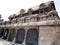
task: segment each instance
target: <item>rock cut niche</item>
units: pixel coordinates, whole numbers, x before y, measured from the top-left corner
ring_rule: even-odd
[[[22,44],[22,43],[24,40],[25,33],[25,29],[23,28],[21,28],[17,30],[17,33],[15,42],[21,44]]]
[[[3,35],[3,39],[6,40],[8,36],[9,32],[9,31],[8,27],[6,30],[5,28]]]
[[[4,29],[2,29],[4,28],[0,29],[0,38],[3,37]]]
[[[10,33],[8,39],[8,41],[13,41],[16,34],[16,30],[14,29],[10,29]]]
[[[26,40],[26,45],[38,45],[38,39],[39,31],[38,33],[37,29],[33,28],[32,29],[28,29]]]

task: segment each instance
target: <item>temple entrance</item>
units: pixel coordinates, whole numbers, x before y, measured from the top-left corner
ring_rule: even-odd
[[[9,29],[5,29],[3,35],[3,39],[6,40],[8,36],[9,32]]]
[[[24,40],[25,33],[25,29],[23,28],[17,30],[16,41],[14,42],[21,44],[22,44],[22,43]]]
[[[13,41],[16,34],[16,30],[14,29],[10,29],[9,32],[10,30],[9,34],[8,41]]]
[[[39,33],[36,28],[30,28],[32,29],[28,29],[26,40],[26,45],[38,45],[38,39]]]
[[[4,29],[2,29],[4,28],[0,29],[0,38],[3,37]]]

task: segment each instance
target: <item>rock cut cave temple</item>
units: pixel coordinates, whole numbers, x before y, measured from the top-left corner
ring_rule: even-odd
[[[17,14],[10,15],[9,18],[8,16],[9,21],[3,21],[0,17],[0,43],[3,43],[5,45],[59,45],[60,43],[59,44],[60,40],[59,42],[60,38],[60,19],[56,10],[55,6],[54,1],[48,1],[50,2],[42,3],[40,5],[27,9],[28,10],[21,9],[19,13]]]

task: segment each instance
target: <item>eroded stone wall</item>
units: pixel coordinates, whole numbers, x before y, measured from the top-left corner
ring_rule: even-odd
[[[56,40],[56,27],[52,26],[41,26],[43,27],[39,27],[39,45],[49,45]]]

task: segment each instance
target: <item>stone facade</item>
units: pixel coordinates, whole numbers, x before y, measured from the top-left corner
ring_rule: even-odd
[[[43,3],[37,6],[30,8],[27,10],[21,9],[21,10],[19,14],[14,14],[8,17],[9,19],[9,21],[2,22],[2,24],[0,26],[0,35],[1,41],[0,42],[4,43],[6,45],[59,45],[60,43],[59,44],[60,40],[60,19],[57,12],[55,8],[54,2],[52,1],[48,1],[50,2]]]

